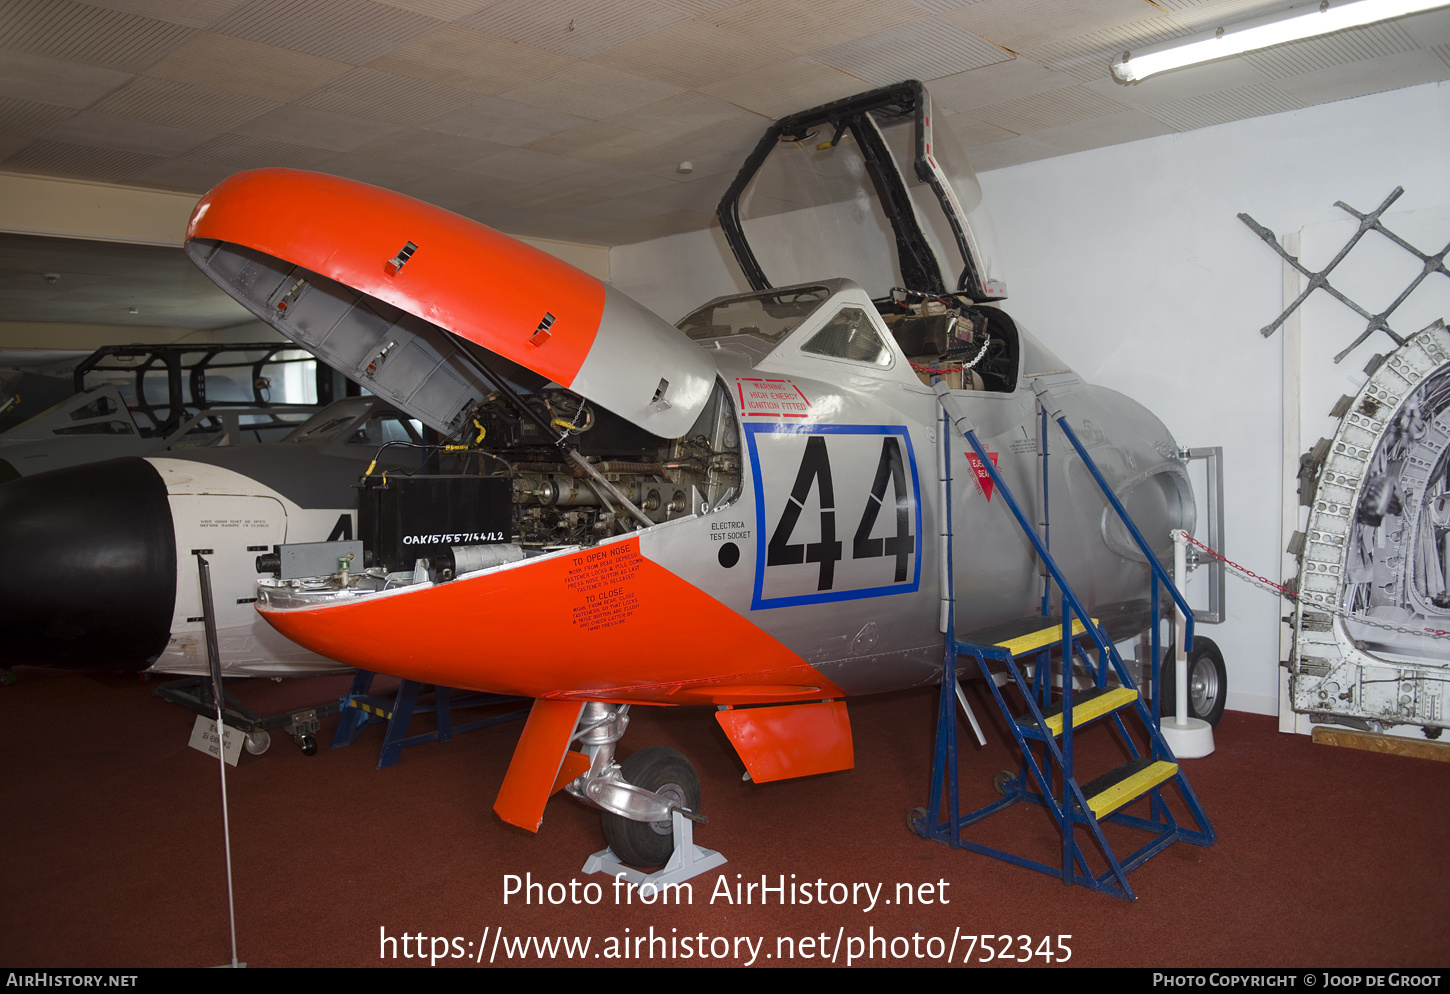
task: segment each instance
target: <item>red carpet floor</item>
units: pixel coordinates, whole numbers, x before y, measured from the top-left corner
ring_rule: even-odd
[[[379,727],[345,750],[326,749],[336,718],[324,725],[319,753],[309,759],[280,734],[269,752],[227,770],[240,958],[252,966],[416,965],[419,949],[468,966],[485,946],[495,965],[571,962],[566,952],[516,948],[523,937],[589,939],[587,965],[742,965],[793,965],[857,959],[856,965],[940,965],[949,943],[957,964],[969,950],[963,935],[995,935],[990,948],[1043,965],[1048,948],[1074,966],[1445,967],[1450,958],[1450,764],[1330,748],[1278,733],[1273,718],[1229,712],[1217,732],[1218,752],[1184,766],[1220,837],[1210,849],[1177,844],[1132,874],[1136,903],[1100,895],[1021,868],[919,839],[907,830],[906,813],[927,800],[935,695],[931,691],[850,702],[857,768],[793,783],[751,784],[708,710],[636,708],[621,754],[656,743],[677,747],[698,766],[709,823],[696,837],[730,862],[695,881],[692,905],[617,905],[608,880],[579,874],[586,855],[602,846],[597,815],[563,794],[552,800],[537,836],[502,824],[490,809],[521,725],[512,723],[405,750],[400,765],[378,771]],[[127,678],[21,670],[18,685],[0,688],[0,753],[6,760],[0,814],[4,900],[0,904],[0,963],[16,966],[210,966],[228,961],[229,942],[217,763],[187,746],[193,713],[150,696],[154,685]],[[1020,805],[973,833],[1052,862],[1061,844],[1042,810]],[[794,905],[728,903],[714,891],[718,883],[779,882],[784,877],[861,903]],[[992,724],[987,748],[961,746],[964,810],[992,800],[991,775],[1013,764],[1001,727]],[[338,695],[346,679],[240,684],[237,695],[263,712]],[[503,895],[510,874],[546,884],[604,880],[599,904],[526,905]],[[1079,737],[1087,758],[1110,767],[1116,746],[1095,731]],[[933,903],[897,904],[898,884],[924,897]]]

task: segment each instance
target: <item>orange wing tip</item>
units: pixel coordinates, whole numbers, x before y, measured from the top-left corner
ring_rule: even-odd
[[[754,782],[762,783],[854,768],[853,741],[845,702],[833,702],[736,709],[716,712],[716,718],[736,749]]]

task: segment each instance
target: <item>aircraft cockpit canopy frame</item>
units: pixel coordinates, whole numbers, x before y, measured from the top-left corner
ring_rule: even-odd
[[[960,295],[978,304],[1007,298],[1006,285],[999,268],[995,234],[974,173],[944,123],[934,117],[928,92],[920,82],[908,81],[781,118],[761,138],[718,205],[717,214],[729,244],[751,287],[757,290],[848,274],[879,300],[898,287],[917,294]],[[837,245],[854,254],[882,240],[894,246],[894,259],[856,260],[865,270],[838,272],[840,260],[822,261],[819,247]],[[818,247],[814,252],[793,251],[792,240]],[[753,241],[746,228],[769,217]],[[830,273],[809,270],[830,267]]]

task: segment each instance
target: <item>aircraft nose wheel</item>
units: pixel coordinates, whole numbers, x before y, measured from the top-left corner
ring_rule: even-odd
[[[679,751],[663,746],[649,746],[633,753],[621,762],[621,775],[626,782],[667,797],[672,803],[696,813],[700,811],[701,791],[698,777],[691,763]],[[667,862],[674,850],[672,821],[650,822],[635,821],[605,811],[600,818],[606,842],[621,862],[640,867],[660,866]]]

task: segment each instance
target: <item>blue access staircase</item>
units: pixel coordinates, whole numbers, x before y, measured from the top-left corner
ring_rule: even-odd
[[[1115,646],[1088,613],[1048,551],[1045,494],[1042,533],[1031,524],[966,418],[959,415],[949,391],[940,383],[936,389],[943,408],[943,455],[946,468],[945,531],[951,535],[950,453],[953,428],[964,437],[1026,537],[1032,542],[1047,575],[1040,615],[956,638],[954,612],[949,609],[929,806],[912,824],[923,837],[997,858],[1130,900],[1137,899],[1126,877],[1129,872],[1176,841],[1209,846],[1217,837],[1159,729],[1161,709],[1155,692],[1152,709],[1144,701]],[[1019,771],[998,776],[999,800],[964,815],[959,810],[955,704],[959,657],[974,659],[1023,756]],[[1193,614],[1045,387],[1036,382],[1043,454],[1047,452],[1048,421],[1055,421],[1113,507],[1151,566],[1152,685],[1157,688],[1162,657],[1159,637],[1160,585],[1184,612],[1186,645],[1191,646]],[[965,839],[961,830],[1023,801],[1045,807],[1057,825],[1062,841],[1060,864],[1049,864]],[[1126,763],[1084,782],[1077,769],[1073,735],[1083,727],[1100,722],[1110,725],[1130,758]],[[1146,831],[1151,838],[1125,858],[1118,858],[1102,829],[1105,822]],[[1179,824],[1161,793],[1166,788],[1175,788],[1196,827]],[[1128,814],[1126,808],[1147,797],[1147,818]],[[1061,615],[1048,615],[1054,582],[1060,594]],[[1015,687],[1026,713],[1010,704],[1003,687]],[[1146,753],[1128,732],[1129,721],[1140,724]],[[947,585],[952,586],[951,541],[947,541]],[[1092,685],[1086,690],[1073,688],[1076,673]],[[1086,848],[1079,840],[1085,834],[1095,845]]]

